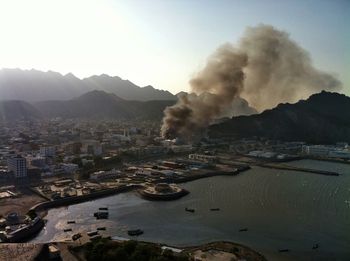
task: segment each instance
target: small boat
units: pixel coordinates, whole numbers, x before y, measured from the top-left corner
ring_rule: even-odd
[[[69,220],[68,219],[67,224],[74,224],[77,223],[73,220]]]
[[[109,213],[107,212],[95,212],[94,214],[94,218],[95,217],[98,219],[108,219]]]
[[[193,213],[195,212],[195,209],[191,209],[186,207],[185,210],[185,211]]]
[[[108,211],[108,207],[100,207],[99,210],[101,210]]]
[[[282,252],[289,252],[289,249],[280,249],[277,251]]]
[[[73,230],[70,228],[66,228],[68,229],[64,229],[64,232],[69,232]]]
[[[240,231],[238,232],[244,232],[248,231],[248,228],[243,228],[238,230]]]
[[[100,230],[106,230],[106,227],[97,227],[98,232]]]
[[[144,233],[143,230],[139,229],[135,229],[137,230],[128,230],[128,232],[127,232],[129,236],[138,236]]]
[[[210,211],[220,211],[220,208],[211,208]]]
[[[318,244],[314,244],[312,248],[313,249],[318,249],[319,247],[319,245]]]

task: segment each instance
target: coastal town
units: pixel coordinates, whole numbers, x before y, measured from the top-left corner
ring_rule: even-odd
[[[45,225],[45,214],[48,209],[82,202],[134,190],[141,197],[147,200],[174,200],[185,196],[192,192],[181,188],[181,183],[207,177],[222,175],[232,176],[241,175],[252,166],[290,170],[295,170],[324,175],[339,175],[335,172],[316,170],[289,166],[287,162],[303,158],[310,158],[347,163],[350,158],[350,152],[347,143],[339,143],[332,145],[309,145],[302,142],[283,142],[260,138],[235,140],[225,138],[212,140],[208,138],[204,138],[197,142],[187,143],[180,140],[167,140],[159,137],[157,125],[151,122],[77,121],[56,119],[48,121],[17,122],[13,125],[7,125],[0,128],[1,143],[0,148],[0,204],[0,240],[4,242],[25,242],[36,235]],[[83,243],[110,236],[104,227],[84,235],[72,232],[66,240],[73,242],[84,239]],[[96,218],[108,219],[108,208],[93,213]],[[142,233],[142,229],[128,232],[130,237]],[[194,208],[183,210],[193,212]]]

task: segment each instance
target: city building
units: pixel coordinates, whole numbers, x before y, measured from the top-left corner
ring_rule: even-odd
[[[78,164],[70,163],[63,163],[60,165],[62,169],[65,173],[71,174],[76,172],[79,168]]]
[[[102,147],[100,142],[95,140],[86,140],[82,142],[81,152],[85,154],[88,154],[98,156],[102,154]]]
[[[55,156],[55,154],[56,150],[54,146],[43,146],[41,147],[40,148],[40,155],[44,157],[51,157]]]
[[[342,148],[338,146],[317,145],[306,145],[302,147],[302,152],[307,155],[316,156],[328,157],[333,158],[337,158],[350,159],[350,151],[346,149],[348,147],[346,146]]]
[[[8,159],[8,167],[9,171],[12,171],[15,178],[23,178],[27,176],[27,168],[26,159],[23,157],[19,155],[16,156]]]

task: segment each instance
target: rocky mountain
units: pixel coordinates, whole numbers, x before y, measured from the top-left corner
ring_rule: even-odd
[[[123,80],[118,77],[112,77],[104,74],[99,76],[93,76],[81,80],[70,73],[66,75],[62,75],[59,73],[50,71],[44,72],[36,70],[2,69],[0,72],[0,86],[1,100],[21,100],[31,102],[51,100],[68,100],[93,90],[100,90],[115,94],[120,97],[127,100],[138,100],[142,101],[159,100],[176,100],[176,96],[167,91],[159,90],[152,87],[153,86],[140,87],[127,80]]]
[[[155,88],[149,85],[142,88],[138,86],[127,80],[123,80],[117,76],[113,77],[109,76],[105,74],[98,76],[92,76],[88,78],[83,79],[83,81],[90,89],[95,90],[102,90],[108,93],[113,93],[122,98],[128,100],[148,101],[153,100],[175,100],[176,96],[167,91],[155,89]]]
[[[33,103],[33,106],[45,117],[50,118],[54,117],[71,118],[107,119],[136,119],[147,120],[145,119],[160,120],[163,116],[163,111],[166,106],[170,106],[176,101],[131,101],[125,100],[113,94],[102,91],[95,90],[87,93],[77,98],[66,101],[45,101]]]
[[[256,136],[265,137],[275,139],[293,141],[304,141],[312,143],[333,143],[339,141],[343,141],[350,142],[350,98],[342,94],[322,91],[322,92],[311,96],[306,100],[302,100],[294,104],[281,104],[272,110],[268,110],[256,115],[235,117],[223,123],[212,125],[209,130],[209,136],[214,137],[225,137],[223,136],[242,138]]]

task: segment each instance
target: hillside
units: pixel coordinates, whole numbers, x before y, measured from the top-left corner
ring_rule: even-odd
[[[20,100],[32,102],[51,100],[68,100],[93,90],[100,90],[112,93],[126,100],[138,100],[142,101],[157,100],[175,100],[176,96],[171,94],[170,92],[156,89],[151,86],[140,87],[127,80],[123,80],[118,77],[111,77],[107,75],[94,76],[81,80],[70,73],[66,75],[62,75],[59,73],[50,71],[44,72],[36,70],[2,69],[0,72],[0,86],[1,100]]]
[[[292,141],[305,141],[313,143],[333,143],[339,141],[343,141],[350,142],[350,98],[342,94],[327,92],[322,92],[311,96],[306,100],[302,100],[294,104],[280,104],[274,109],[265,111],[258,115],[234,117],[230,120],[220,124],[212,125],[209,130],[210,137],[221,137],[225,136],[241,138],[255,136]]]
[[[131,101],[125,100],[113,94],[95,90],[87,93],[77,98],[66,101],[46,101],[33,103],[34,107],[43,114],[44,117],[50,118],[54,117],[73,118],[106,119],[144,119],[160,120],[163,116],[163,111],[166,106],[172,105],[175,101]]]
[[[42,116],[41,112],[35,108],[35,107],[28,103],[23,101],[19,101],[14,100],[10,101],[0,101],[0,122],[4,123],[9,122],[11,122],[17,120],[25,120],[40,119]]]
[[[176,96],[167,91],[155,89],[154,87],[150,86],[140,87],[127,80],[123,80],[118,77],[113,77],[103,74],[99,76],[92,76],[88,78],[83,79],[83,82],[92,90],[102,90],[108,93],[113,93],[122,98],[128,100],[148,101],[153,100],[175,100]]]

